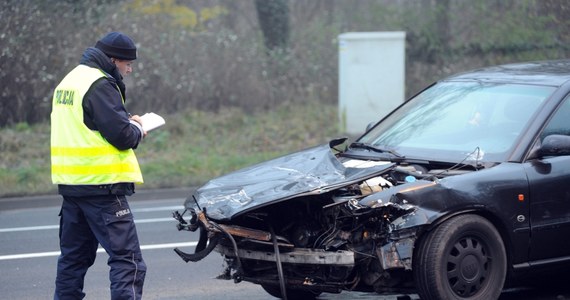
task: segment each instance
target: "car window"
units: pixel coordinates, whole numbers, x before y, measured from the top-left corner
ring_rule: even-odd
[[[409,101],[398,110],[384,120],[358,141],[390,149],[410,157],[435,159],[439,158],[454,161],[460,161],[471,153],[478,152],[477,160],[482,160],[503,161],[516,140],[543,101],[553,92],[554,88],[546,86],[472,82],[442,82],[433,86]]]
[[[567,96],[563,103],[557,110],[554,115],[550,120],[541,135],[541,142],[546,136],[554,134],[570,135],[570,96]]]

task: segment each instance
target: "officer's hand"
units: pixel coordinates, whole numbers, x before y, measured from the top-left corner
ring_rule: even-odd
[[[138,123],[142,126],[143,126],[143,122],[140,116],[138,115],[131,115],[129,118],[129,119],[134,121]],[[143,133],[143,137],[146,137],[147,133],[147,131],[144,131]]]

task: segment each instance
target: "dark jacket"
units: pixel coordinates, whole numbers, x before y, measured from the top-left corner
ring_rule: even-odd
[[[106,55],[97,48],[87,48],[83,54],[80,64],[100,69],[110,76],[98,80],[94,82],[83,98],[84,122],[88,128],[99,131],[106,140],[118,149],[123,150],[132,148],[136,149],[143,136],[141,130],[129,120],[129,116],[122,99],[126,99],[125,88],[121,75],[116,67]],[[109,194],[118,194],[131,195],[134,191],[134,183],[121,183],[110,185],[58,185],[59,194],[76,197]]]

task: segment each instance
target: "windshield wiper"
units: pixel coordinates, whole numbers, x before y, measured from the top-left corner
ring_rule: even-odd
[[[364,143],[359,142],[355,142],[350,145],[350,148],[360,148],[369,150],[380,153],[388,153],[398,158],[404,159],[406,157],[402,155],[393,150],[379,147]]]

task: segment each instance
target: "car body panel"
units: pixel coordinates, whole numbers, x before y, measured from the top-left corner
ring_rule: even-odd
[[[256,208],[281,201],[307,193],[322,193],[332,188],[345,185],[371,177],[392,167],[391,163],[378,163],[366,168],[362,167],[345,167],[331,152],[329,145],[325,144],[278,158],[213,179],[195,192],[194,196],[201,207],[207,208],[210,217],[216,220],[227,220]],[[190,205],[193,205],[194,199],[190,199]]]
[[[561,86],[570,80],[570,74],[569,70],[570,64],[570,60],[554,60],[552,61],[543,61],[507,64],[483,68],[450,76],[447,80],[469,80],[484,81],[501,82],[518,83],[538,85]]]
[[[359,202],[364,205],[372,206],[381,201],[389,200],[394,203],[404,203],[417,206],[419,211],[412,217],[406,215],[406,221],[398,222],[398,229],[438,222],[439,219],[463,212],[475,212],[490,216],[496,221],[496,226],[503,229],[506,234],[504,238],[514,246],[513,259],[514,263],[526,261],[528,257],[530,229],[529,206],[532,201],[530,196],[528,182],[524,169],[520,164],[512,163],[505,163],[495,167],[462,175],[448,177],[440,180],[435,184],[420,181],[410,184],[401,185],[369,196]],[[524,200],[519,200],[521,194]],[[525,217],[522,221],[520,216]]]
[[[570,236],[570,157],[565,156],[546,159],[527,164],[526,169],[529,179],[530,184],[531,202],[532,242],[529,260],[537,264],[542,260],[546,260],[559,257],[570,257],[570,238],[564,238]]]

